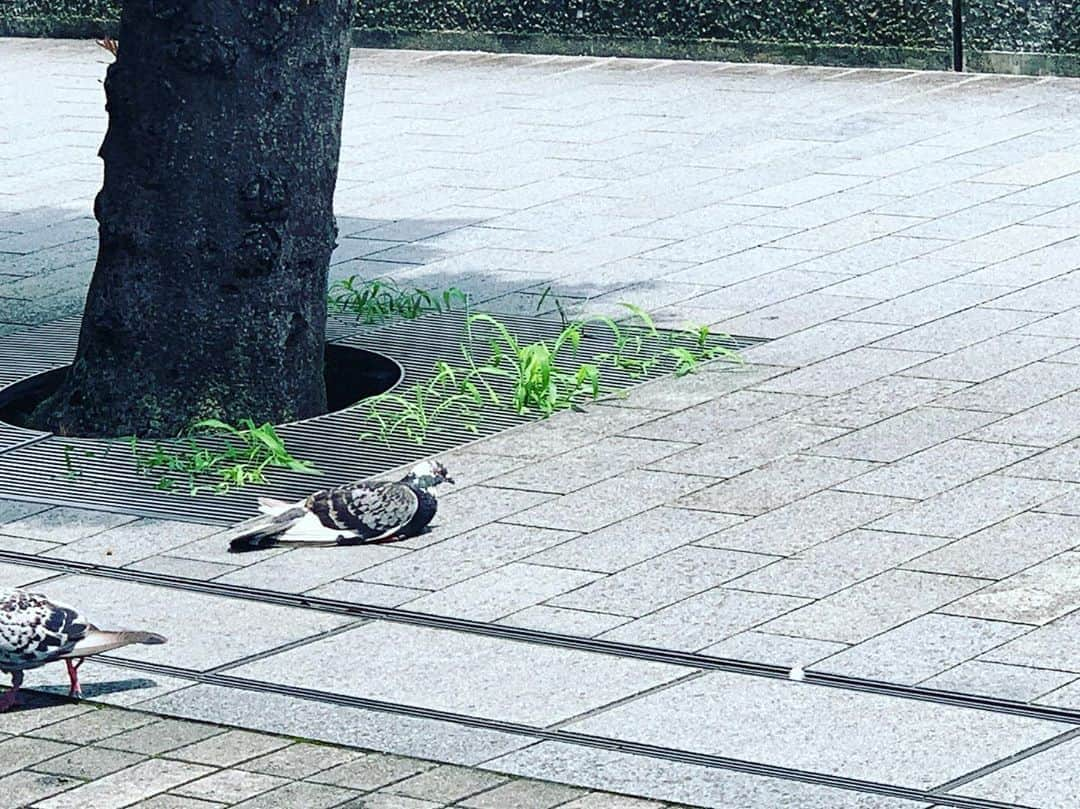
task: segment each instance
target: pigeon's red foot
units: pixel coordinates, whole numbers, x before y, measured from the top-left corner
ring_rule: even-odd
[[[65,661],[67,666],[70,683],[69,697],[73,699],[82,699],[82,693],[81,686],[78,679],[78,669],[86,658],[81,658],[76,661],[69,659]]]
[[[18,690],[14,688],[11,688],[0,697],[0,712],[4,712],[9,710],[18,704]]]

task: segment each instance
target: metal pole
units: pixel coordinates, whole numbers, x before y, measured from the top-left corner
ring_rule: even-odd
[[[952,0],[952,11],[953,69],[958,72],[962,72],[964,68],[963,27],[963,0]]]

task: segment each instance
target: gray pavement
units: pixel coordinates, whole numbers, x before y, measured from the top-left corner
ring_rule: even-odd
[[[0,549],[390,606],[441,615],[1080,710],[1080,419],[1080,131],[1076,80],[556,57],[356,51],[351,69],[337,205],[342,237],[332,275],[389,276],[428,287],[458,286],[495,311],[533,311],[545,287],[590,311],[614,312],[625,299],[648,306],[667,324],[692,319],[774,341],[746,352],[747,370],[718,367],[637,387],[626,399],[499,435],[445,457],[462,486],[446,498],[432,534],[390,548],[229,556],[208,527],[11,503],[0,506]],[[147,623],[174,638],[170,645],[132,652],[130,658],[252,681],[730,758],[914,791],[898,797],[535,738],[519,732],[326,704],[104,665],[86,666],[91,699],[176,716],[700,806],[911,807],[952,795],[1038,807],[1075,807],[1077,744],[1067,723],[380,622],[357,622],[296,607],[243,604],[244,623],[231,599],[4,564],[0,579],[74,599],[101,623]],[[105,125],[99,83],[107,54],[88,43],[3,40],[0,140],[0,330],[9,331],[78,311],[95,254],[90,202],[101,175],[95,152]],[[60,671],[32,675],[30,686],[58,685]]]

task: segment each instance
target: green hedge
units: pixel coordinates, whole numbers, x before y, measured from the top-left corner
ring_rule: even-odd
[[[608,41],[621,38],[640,41],[659,38],[676,42],[713,41],[921,49],[949,49],[951,40],[951,0],[359,0],[355,25],[360,31],[548,36],[579,40],[594,37]],[[966,47],[979,50],[1080,54],[1080,15],[1073,0],[966,0]],[[0,0],[0,21],[20,19],[24,27],[42,32],[68,30],[94,20],[115,20],[120,3],[113,0]]]

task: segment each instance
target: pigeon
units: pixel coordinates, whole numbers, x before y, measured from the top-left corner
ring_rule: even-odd
[[[13,687],[0,698],[0,712],[8,710],[17,703],[18,691],[23,681],[23,672],[57,660],[65,660],[70,681],[70,696],[77,699],[82,696],[77,672],[84,658],[132,644],[155,645],[165,643],[167,639],[155,633],[140,631],[103,631],[94,626],[75,609],[49,600],[46,596],[15,589],[0,588],[0,671],[11,675]]]
[[[245,552],[273,546],[314,546],[376,544],[398,541],[422,533],[436,514],[437,502],[433,488],[442,483],[455,483],[441,463],[425,460],[398,481],[358,482],[316,492],[301,501],[293,503],[265,498],[259,498],[261,515],[239,524],[225,534],[231,552]]]

